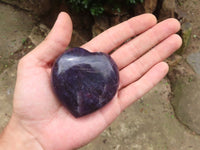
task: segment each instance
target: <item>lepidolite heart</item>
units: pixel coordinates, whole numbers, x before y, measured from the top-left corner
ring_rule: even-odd
[[[89,114],[102,107],[110,101],[115,95],[118,88],[119,82],[119,74],[117,66],[110,56],[106,54],[100,52],[96,53],[91,53],[86,50],[82,48],[72,48],[67,51],[58,58],[55,62],[52,69],[52,83],[54,91],[58,98],[65,107],[76,117],[80,117]]]

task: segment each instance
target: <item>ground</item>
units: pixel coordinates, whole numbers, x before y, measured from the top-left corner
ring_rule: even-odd
[[[198,150],[200,146],[200,118],[200,105],[199,101],[200,97],[199,90],[200,76],[199,72],[200,72],[199,62],[200,58],[200,19],[197,12],[200,10],[200,1],[192,0],[176,0],[179,4],[176,11],[181,22],[184,23],[190,23],[192,30],[190,43],[183,54],[172,57],[176,63],[171,66],[170,72],[166,78],[161,81],[158,85],[142,98],[132,105],[120,115],[120,117],[107,128],[100,136],[80,150],[94,150],[92,149],[102,150],[106,149],[111,150],[161,150]],[[34,17],[27,12],[20,9],[13,8],[12,6],[0,3],[0,86],[0,133],[6,125],[12,113],[12,99],[15,83],[17,66],[18,60],[42,40],[48,32],[48,28],[42,24],[36,22]],[[77,36],[76,32],[73,33]]]

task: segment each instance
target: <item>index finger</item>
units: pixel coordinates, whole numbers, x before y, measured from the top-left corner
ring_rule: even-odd
[[[92,52],[101,52],[108,53],[114,49],[119,46],[124,42],[130,38],[135,36],[147,30],[153,26],[157,23],[157,20],[155,16],[151,14],[144,14],[132,18],[109,29],[105,31],[82,46],[84,48]]]

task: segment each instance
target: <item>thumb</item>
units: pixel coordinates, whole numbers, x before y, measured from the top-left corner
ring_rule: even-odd
[[[70,17],[67,13],[63,12],[61,12],[58,17],[52,29],[44,41],[39,45],[25,57],[35,57],[37,61],[38,61],[43,64],[48,64],[54,61],[59,55],[63,53],[70,42],[72,33],[72,22]]]

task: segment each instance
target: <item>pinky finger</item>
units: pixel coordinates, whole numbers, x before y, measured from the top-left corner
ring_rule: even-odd
[[[153,67],[142,77],[140,79],[124,88],[120,90],[118,94],[119,102],[121,106],[122,111],[123,110],[130,105],[135,101],[142,97],[145,94],[150,90],[158,83],[164,78],[167,73],[169,68],[167,63],[163,62],[160,62]]]

